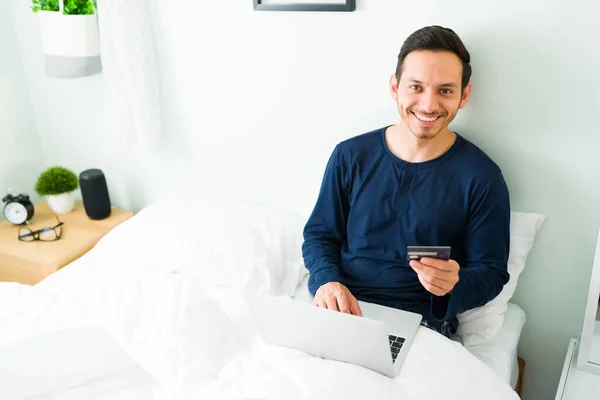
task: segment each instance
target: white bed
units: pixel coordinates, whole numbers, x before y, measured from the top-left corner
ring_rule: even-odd
[[[482,399],[514,400],[519,398],[513,389],[517,344],[524,321],[524,313],[511,304],[500,320],[488,318],[489,310],[481,310],[486,318],[479,318],[477,312],[465,316],[465,327],[481,325],[474,333],[493,332],[492,337],[459,336],[466,346],[420,326],[399,376],[391,379],[358,366],[315,358],[293,350],[264,345],[257,335],[240,293],[245,290],[284,296],[305,292],[302,281],[307,276],[299,252],[303,219],[284,215],[279,211],[247,203],[234,203],[221,199],[203,199],[175,204],[169,199],[147,208],[109,233],[94,249],[34,287],[15,284],[0,284],[0,387],[3,400],[29,398],[49,400],[120,399],[335,399]]]
[[[515,390],[519,376],[518,353],[518,347],[521,334],[526,321],[525,313],[519,306],[513,303],[509,303],[505,319],[501,329],[495,337],[484,343],[465,347],[479,359],[492,368],[502,379],[510,384]]]
[[[45,335],[34,336],[15,345],[0,347],[0,386],[5,400],[23,398],[30,395],[41,400],[109,399],[113,400],[126,399],[171,399],[176,388],[166,387],[136,363],[103,328],[96,326],[83,326],[69,329],[61,329]],[[505,323],[496,340],[468,349],[479,359],[494,369],[497,374],[514,388],[518,371],[516,363],[518,341],[524,321],[524,313],[515,305],[511,304]],[[228,299],[228,291],[217,288],[212,288],[207,291],[234,314],[237,306]],[[183,398],[194,395],[215,396],[214,387],[208,386],[177,392]],[[232,372],[223,376],[223,382],[227,382],[236,371],[245,369],[243,365],[232,363]],[[295,297],[302,301],[306,299],[305,286],[301,285]],[[422,328],[421,336],[429,336],[429,340],[439,335]],[[245,387],[244,393],[257,388]],[[272,398],[277,398],[280,393],[275,391]],[[253,373],[250,378],[261,374]],[[475,367],[483,367],[475,362]],[[14,379],[27,376],[27,379]],[[245,362],[254,362],[252,358]],[[262,379],[268,379],[263,374]]]
[[[518,358],[518,347],[520,338],[526,319],[524,311],[517,305],[513,303],[509,303],[505,319],[498,333],[491,339],[479,344],[465,346],[469,351],[491,368],[506,382],[510,384],[514,390],[516,387],[519,375]],[[305,303],[309,303],[311,298],[307,286],[307,277],[299,285],[294,295],[294,298]],[[460,337],[455,336],[453,339],[460,342]]]

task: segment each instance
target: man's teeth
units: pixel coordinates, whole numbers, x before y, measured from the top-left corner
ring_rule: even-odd
[[[422,121],[427,122],[431,122],[435,121],[438,117],[432,117],[430,118],[421,116],[418,114],[417,113],[413,113],[416,117]]]

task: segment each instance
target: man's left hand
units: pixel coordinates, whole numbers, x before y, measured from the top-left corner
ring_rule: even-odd
[[[454,287],[459,280],[459,274],[460,266],[455,260],[443,260],[425,257],[418,260],[411,260],[409,264],[418,275],[420,281],[427,291],[437,296],[443,296],[451,292]]]

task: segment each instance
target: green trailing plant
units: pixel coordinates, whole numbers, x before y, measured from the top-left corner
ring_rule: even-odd
[[[58,0],[32,0],[33,5],[32,6],[32,11],[37,12],[41,10],[46,11],[59,11],[59,5]]]
[[[71,192],[78,188],[78,177],[70,170],[60,166],[53,166],[42,173],[38,176],[35,186],[35,190],[39,196],[56,195]]]
[[[96,0],[64,0],[64,14],[75,15],[87,15],[94,14],[97,3]],[[59,0],[32,0],[33,4],[31,8],[35,13],[41,10],[46,11],[59,11]]]

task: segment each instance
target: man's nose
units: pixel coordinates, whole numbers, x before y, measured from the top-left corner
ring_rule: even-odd
[[[437,94],[434,90],[429,90],[421,93],[420,103],[420,107],[422,112],[429,113],[435,113],[438,109],[438,101]]]

